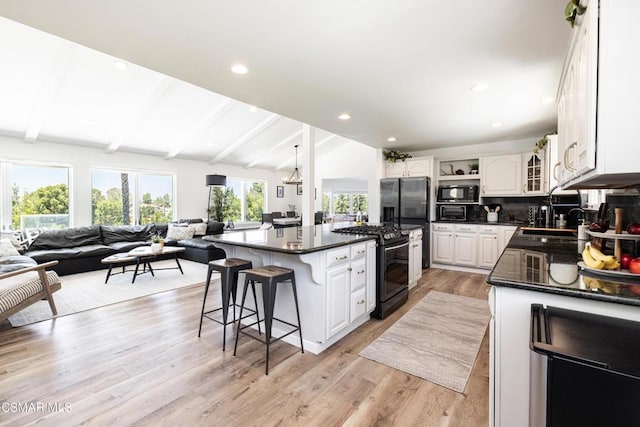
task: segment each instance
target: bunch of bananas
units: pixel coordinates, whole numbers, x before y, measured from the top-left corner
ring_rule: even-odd
[[[593,269],[620,270],[620,263],[615,257],[611,255],[607,255],[603,254],[600,250],[594,247],[589,243],[587,243],[582,253],[583,263],[588,267]]]

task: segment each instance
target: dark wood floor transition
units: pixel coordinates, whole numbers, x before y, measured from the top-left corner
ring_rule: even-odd
[[[178,425],[273,426],[277,425],[332,426],[483,426],[488,424],[488,337],[486,333],[466,391],[461,394],[358,356],[359,352],[381,334],[431,290],[435,290],[486,299],[488,290],[484,275],[431,269],[426,271],[407,304],[384,320],[372,320],[320,355],[301,354],[297,348],[285,343],[278,343],[273,346],[270,376],[264,376],[264,347],[251,339],[241,340],[238,357],[233,357],[233,332],[229,333],[226,353],[221,351],[222,327],[209,321],[204,324],[202,338],[196,337],[203,286],[184,288],[23,327],[0,331],[0,425],[24,425],[37,422],[46,425]]]

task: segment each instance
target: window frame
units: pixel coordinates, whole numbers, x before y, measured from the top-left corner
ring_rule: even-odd
[[[269,181],[260,179],[249,178],[233,177],[227,177],[227,187],[229,187],[229,182],[233,181],[242,183],[241,188],[241,195],[235,195],[240,199],[241,203],[241,216],[242,220],[238,221],[233,221],[237,224],[256,224],[261,222],[260,220],[252,221],[243,220],[246,218],[246,194],[245,190],[247,184],[262,183],[264,191],[263,213],[268,212],[269,199],[268,195],[269,187]]]
[[[38,167],[43,168],[63,168],[67,170],[68,186],[68,223],[68,227],[74,227],[74,222],[75,200],[74,195],[75,191],[74,184],[74,168],[70,163],[29,161],[0,159],[0,221],[3,231],[8,230],[12,230],[12,170],[14,166]]]
[[[173,221],[177,221],[177,174],[174,172],[135,169],[133,168],[114,168],[99,166],[94,166],[90,168],[90,188],[92,192],[94,187],[93,180],[93,173],[97,171],[108,172],[119,174],[125,173],[129,174],[129,184],[133,183],[133,188],[129,190],[133,192],[132,201],[133,199],[133,212],[132,225],[143,225],[139,223],[140,213],[140,204],[142,195],[140,192],[140,175],[151,175],[170,176],[172,179],[172,189],[171,193],[172,201],[172,213]],[[94,220],[92,196],[89,201],[91,214],[91,224],[95,225]]]

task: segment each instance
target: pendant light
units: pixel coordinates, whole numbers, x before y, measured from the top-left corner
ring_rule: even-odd
[[[298,185],[302,184],[302,178],[297,166],[297,150],[299,145],[295,145],[296,154],[295,161],[295,168],[290,177],[282,182],[286,183],[284,184]]]

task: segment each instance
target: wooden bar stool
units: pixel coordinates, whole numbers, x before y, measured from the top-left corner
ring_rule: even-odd
[[[251,283],[255,299],[255,282],[259,282],[262,287],[265,330],[265,341],[259,338],[249,334],[243,330],[258,323],[258,329],[261,321],[257,315],[257,322],[242,326],[239,319],[234,350],[234,357],[236,354],[239,335],[242,333],[266,345],[266,367],[265,374],[268,375],[269,367],[269,347],[271,343],[281,339],[297,331],[299,331],[301,351],[304,352],[295,278],[294,270],[276,266],[265,266],[248,270],[246,272],[242,299],[240,307],[240,320],[242,318],[249,281]],[[273,316],[276,294],[277,284],[290,282],[293,293],[297,319],[297,325],[284,321]],[[272,339],[272,324],[274,320],[293,327],[294,329],[279,337]]]
[[[251,261],[235,258],[227,258],[225,259],[210,261],[209,263],[204,293],[203,302],[198,337],[201,336],[202,323],[204,317],[223,325],[223,351],[226,351],[226,325],[236,322],[236,300],[238,277],[240,271],[252,269],[252,265]],[[214,270],[220,272],[221,276],[221,287],[222,307],[205,312],[205,306],[211,279],[211,275]],[[222,310],[222,321],[212,317],[213,313]],[[228,321],[228,313],[230,305],[233,307],[233,321]],[[243,317],[257,316],[257,310],[253,310],[247,309],[252,312]],[[257,302],[255,294],[255,287],[253,287],[254,295],[254,301],[257,308]],[[229,303],[232,299],[232,304]]]

